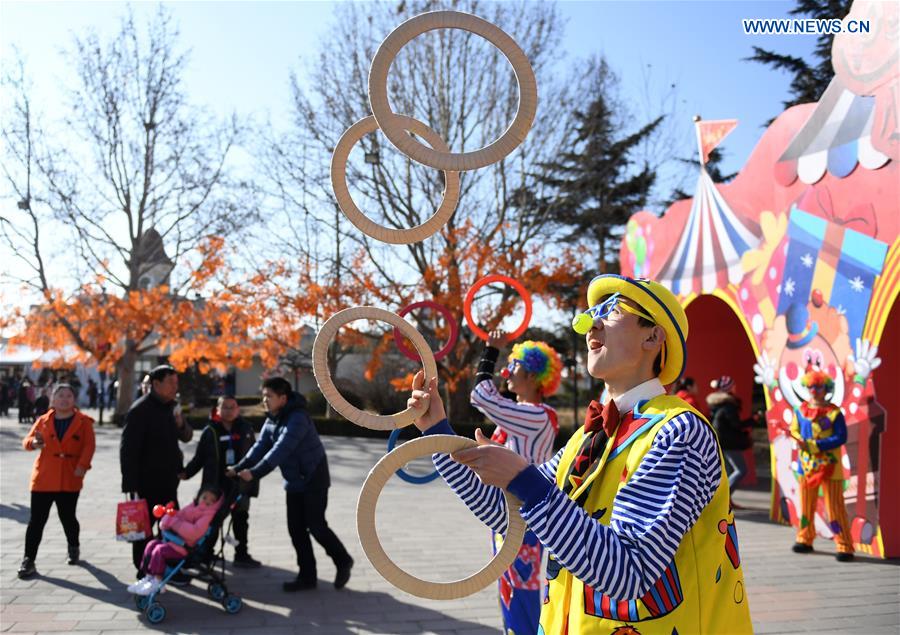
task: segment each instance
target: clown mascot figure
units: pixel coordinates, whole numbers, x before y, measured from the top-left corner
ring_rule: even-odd
[[[850,340],[846,316],[822,302],[815,292],[809,304],[798,301],[790,305],[783,316],[778,316],[771,330],[765,334],[762,351],[754,367],[756,382],[768,388],[771,404],[767,413],[773,450],[774,472],[781,501],[781,515],[802,530],[806,524],[820,535],[828,538],[839,531],[835,516],[829,517],[814,507],[804,508],[800,498],[802,486],[797,477],[798,470],[794,466],[796,447],[795,435],[791,432],[801,408],[812,402],[814,397],[805,384],[805,372],[814,369],[828,375],[829,383],[823,398],[842,412],[842,421],[849,430],[849,439],[856,439],[855,448],[849,447],[835,454],[842,461],[835,470],[833,483],[839,483],[844,476],[855,490],[857,499],[866,499],[866,484],[871,475],[867,468],[860,468],[862,454],[868,453],[870,408],[876,400],[872,373],[881,363],[876,345],[857,337],[855,351]],[[813,541],[798,539],[799,543],[810,545]],[[871,536],[868,541],[857,539],[860,544],[870,544]],[[857,517],[850,525],[851,535]]]
[[[550,459],[558,427],[557,413],[542,400],[555,393],[560,383],[562,363],[559,354],[545,342],[526,341],[515,344],[508,358],[508,365],[501,373],[510,392],[515,393],[516,401],[502,396],[493,382],[494,369],[500,350],[506,342],[505,333],[493,330],[489,337],[476,374],[476,383],[471,395],[471,403],[497,426],[492,439],[524,457],[531,463],[541,464]],[[522,545],[513,564],[498,581],[505,635],[537,633],[540,610],[542,547],[534,533],[527,531]],[[504,540],[501,534],[494,533],[492,543],[495,554]]]
[[[834,533],[838,561],[844,562],[854,560],[854,549],[850,533],[850,526],[844,502],[843,491],[844,475],[841,463],[841,446],[847,442],[847,426],[840,407],[831,403],[826,396],[834,391],[834,380],[826,373],[819,369],[809,368],[802,378],[802,384],[809,392],[810,398],[796,409],[794,421],[790,427],[790,434],[799,444],[798,461],[801,516],[793,552],[806,553],[813,551],[812,544],[815,538],[815,513],[820,485],[824,492],[824,499],[830,527]]]

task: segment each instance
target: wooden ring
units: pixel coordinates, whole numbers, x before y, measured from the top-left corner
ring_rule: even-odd
[[[398,312],[399,317],[403,317],[412,311],[418,308],[429,308],[441,314],[447,322],[450,329],[450,335],[445,345],[438,351],[434,355],[435,361],[439,361],[445,357],[453,348],[458,340],[459,328],[459,324],[452,314],[449,308],[435,302],[426,300],[414,303],[406,306]],[[405,343],[399,329],[394,329],[394,337],[397,348],[402,354],[413,361],[419,361],[418,356]]]
[[[370,106],[378,125],[393,145],[413,160],[433,168],[452,171],[474,170],[498,162],[507,156],[523,142],[533,124],[537,107],[537,85],[533,69],[525,53],[511,37],[495,25],[471,14],[453,11],[435,11],[419,15],[401,24],[384,39],[373,58],[369,73],[368,86]],[[428,31],[442,28],[454,28],[466,30],[487,39],[504,54],[513,68],[519,89],[519,102],[515,118],[507,129],[496,141],[478,150],[460,153],[455,153],[429,148],[406,134],[402,119],[392,111],[388,100],[387,83],[389,69],[400,49],[411,40]]]
[[[496,581],[514,562],[524,538],[526,525],[518,511],[521,502],[504,490],[508,515],[507,533],[501,548],[489,563],[476,573],[461,580],[445,583],[422,580],[400,569],[386,554],[377,535],[375,513],[379,496],[384,486],[394,472],[413,459],[435,453],[450,453],[477,446],[475,440],[453,435],[429,435],[404,443],[380,459],[370,472],[361,489],[357,505],[357,527],[361,545],[372,566],[389,582],[399,589],[418,597],[437,600],[451,600],[472,595]]]
[[[488,334],[475,323],[471,313],[471,306],[476,293],[481,287],[494,282],[501,282],[515,288],[525,304],[525,314],[519,327],[507,337],[509,341],[515,340],[523,334],[528,327],[532,314],[532,300],[529,292],[521,283],[507,276],[496,274],[491,274],[477,281],[469,290],[464,300],[464,316],[470,328],[475,335],[484,341],[488,341]]]
[[[330,317],[321,328],[313,344],[312,357],[313,372],[322,394],[336,411],[350,421],[362,427],[375,430],[390,430],[408,425],[424,413],[425,408],[415,409],[409,408],[399,413],[388,415],[378,415],[362,411],[349,403],[339,392],[333,382],[328,368],[327,357],[328,347],[341,326],[358,319],[372,319],[386,322],[401,330],[404,335],[411,340],[423,363],[426,383],[431,379],[437,377],[437,367],[431,350],[424,338],[414,327],[396,314],[386,310],[370,306],[359,306],[342,310]]]
[[[360,211],[350,194],[347,182],[347,162],[351,151],[355,144],[367,134],[378,130],[378,124],[373,116],[368,116],[355,123],[342,135],[333,152],[331,166],[331,177],[332,185],[339,208],[356,227],[369,236],[383,242],[394,244],[408,244],[422,241],[437,232],[449,220],[456,208],[460,195],[460,178],[458,172],[445,170],[445,188],[440,206],[430,218],[420,225],[407,229],[395,229],[386,227],[373,221]],[[422,137],[436,149],[448,152],[449,148],[441,137],[424,123],[410,117],[397,115],[397,123],[403,130],[402,135],[411,139],[406,130]]]

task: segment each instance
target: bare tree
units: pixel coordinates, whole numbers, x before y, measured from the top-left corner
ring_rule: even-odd
[[[142,29],[128,12],[116,34],[106,41],[93,31],[77,37],[68,53],[75,79],[68,95],[68,115],[51,130],[43,131],[33,110],[24,71],[4,79],[5,89],[14,94],[12,112],[4,120],[2,133],[7,149],[2,165],[10,194],[18,200],[19,217],[4,216],[3,240],[27,266],[21,281],[46,296],[62,282],[51,278],[46,263],[46,246],[40,235],[41,230],[66,231],[73,249],[53,257],[64,257],[83,282],[101,275],[114,293],[124,295],[140,289],[150,271],[160,265],[162,246],[170,262],[182,262],[210,235],[226,236],[242,228],[256,216],[247,186],[230,178],[229,158],[240,136],[236,121],[221,122],[188,102],[183,80],[188,55],[178,46],[179,34],[168,11],[162,5]],[[136,356],[154,346],[156,324],[140,335],[128,338],[116,370],[120,381],[118,408],[121,413],[131,403]],[[168,282],[174,298],[189,276],[173,283],[165,271],[156,278]]]

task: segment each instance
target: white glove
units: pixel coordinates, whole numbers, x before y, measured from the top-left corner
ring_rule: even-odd
[[[763,386],[771,388],[776,385],[777,364],[769,358],[766,351],[763,351],[757,359],[757,362],[752,366],[755,373],[755,381]]]
[[[878,346],[871,345],[868,340],[857,338],[856,343],[856,354],[850,354],[849,357],[854,366],[854,374],[861,379],[864,383],[873,370],[880,366],[882,360],[877,356]]]

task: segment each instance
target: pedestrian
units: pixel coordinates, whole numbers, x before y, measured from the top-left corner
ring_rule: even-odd
[[[178,390],[178,375],[174,368],[163,364],[150,371],[151,391],[134,402],[126,415],[120,445],[120,465],[122,477],[121,489],[132,498],[145,499],[150,510],[154,505],[177,501],[178,476],[183,468],[183,456],[178,443],[190,441],[193,432],[189,425],[177,425],[173,412],[174,400]],[[139,574],[147,540],[132,542],[134,567]],[[185,576],[175,581],[176,585],[185,580]]]
[[[478,366],[470,403],[497,426],[492,439],[527,459],[529,463],[543,463],[552,457],[554,441],[559,428],[557,412],[543,400],[554,394],[560,383],[562,364],[559,354],[545,342],[528,340],[515,345],[508,357],[508,366],[501,371],[508,391],[515,395],[515,400],[502,396],[493,382],[494,369],[501,349],[506,344],[506,335],[501,331],[491,331]],[[515,561],[503,574],[498,583],[504,633],[538,633],[541,602],[541,567],[543,548],[534,532],[527,530]],[[495,555],[503,541],[503,535],[492,533],[492,549]]]
[[[87,394],[90,408],[96,408],[98,401],[98,388],[96,382],[91,378],[89,378],[88,383]]]
[[[136,392],[136,400],[143,396],[149,394],[151,387],[151,382],[149,374],[145,374],[142,379],[140,383]],[[176,403],[177,401],[177,394],[176,396]]]
[[[682,633],[751,633],[752,628],[722,458],[711,426],[681,399],[667,395],[664,386],[673,383],[683,372],[689,323],[682,307],[669,289],[649,280],[606,274],[594,278],[588,286],[588,311],[575,318],[572,326],[586,337],[588,373],[605,382],[609,397],[606,403],[591,402],[584,424],[551,460],[538,466],[476,431],[477,446],[451,455],[439,454],[433,458],[444,479],[481,520],[500,533],[506,529],[506,503],[500,489],[506,489],[521,502],[520,515],[550,553],[539,632],[558,634],[627,632]],[[425,387],[424,372],[417,373],[408,406],[426,411],[415,423],[424,434],[453,434],[433,378]]]
[[[233,487],[242,495],[231,511],[233,534],[238,543],[235,547],[234,566],[241,568],[256,568],[262,565],[250,555],[248,549],[249,514],[250,498],[259,495],[259,481],[255,479],[249,482],[239,479],[229,479],[225,474],[227,466],[233,465],[243,458],[254,444],[255,436],[252,425],[242,417],[237,400],[231,394],[218,397],[217,404],[211,413],[209,423],[202,432],[194,455],[180,475],[181,480],[189,479],[202,469],[202,486],[214,486],[222,490],[230,500],[235,493]]]
[[[310,534],[324,549],[337,568],[333,587],[341,590],[349,581],[353,560],[341,542],[328,525],[325,516],[330,479],[326,453],[316,430],[306,411],[306,399],[293,391],[289,382],[280,376],[264,380],[262,390],[263,403],[267,410],[267,417],[258,439],[244,458],[226,470],[229,477],[236,475],[247,482],[264,477],[276,467],[280,468],[284,480],[288,529],[296,554],[299,571],[297,577],[284,583],[283,590],[290,592],[314,589],[317,585],[317,567],[310,538]]]
[[[728,469],[728,480],[731,493],[735,492],[741,480],[748,472],[744,452],[752,446],[752,438],[749,424],[745,424],[740,417],[741,405],[740,399],[734,394],[735,384],[733,378],[726,374],[709,383],[713,391],[706,398],[710,414],[710,420],[718,436],[719,444],[723,451]],[[733,506],[737,509],[743,508],[732,501]]]
[[[40,390],[39,396],[34,399],[33,406],[33,417],[38,418],[47,412],[50,406],[50,398],[49,396],[50,386],[43,386]]]
[[[36,574],[35,563],[44,528],[54,502],[67,540],[67,564],[77,565],[80,559],[79,524],[76,515],[77,503],[86,472],[90,469],[95,447],[93,420],[76,408],[76,394],[70,384],[57,384],[52,391],[51,408],[36,421],[23,441],[23,448],[28,451],[39,450],[31,475],[31,500],[30,517],[26,532],[24,558],[18,571],[18,578],[26,579]]]
[[[675,394],[693,408],[702,414],[705,414],[705,408],[700,403],[697,397],[697,389],[695,381],[692,377],[681,377],[675,384]]]
[[[119,387],[119,383],[117,379],[113,379],[109,383],[107,390],[107,406],[111,409],[116,407],[118,389]]]
[[[800,381],[802,385],[810,395],[799,407],[794,409],[794,419],[790,426],[791,435],[798,444],[798,482],[800,497],[801,518],[792,550],[797,553],[808,553],[813,551],[813,542],[816,536],[815,519],[820,486],[823,492],[829,526],[833,533],[837,551],[836,559],[842,563],[854,560],[854,548],[843,494],[844,472],[841,460],[841,446],[847,442],[847,425],[840,407],[830,402],[829,398],[834,392],[834,381],[830,375],[818,368],[809,368]]]
[[[8,416],[9,404],[9,393],[10,387],[5,377],[0,380],[0,416],[4,417]]]
[[[23,423],[29,424],[33,422],[33,389],[30,381],[26,378],[19,386],[17,398],[18,414],[18,420],[20,424]]]

